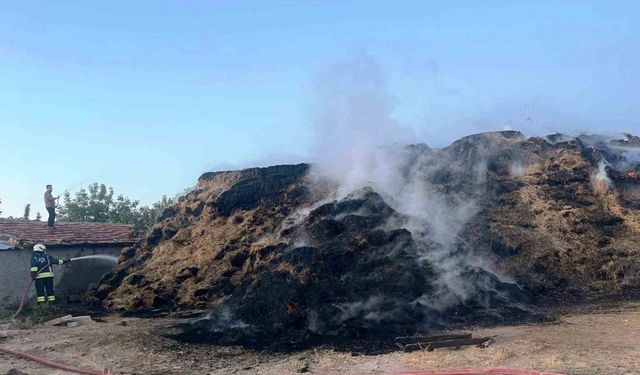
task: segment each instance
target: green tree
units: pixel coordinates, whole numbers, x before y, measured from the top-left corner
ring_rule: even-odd
[[[109,222],[132,224],[137,224],[140,218],[139,207],[139,201],[126,198],[120,195],[114,200],[113,199],[109,212]]]
[[[41,213],[38,211],[36,215],[36,219],[34,220],[39,221],[40,221],[42,217]]]
[[[29,220],[31,209],[31,205],[29,204],[28,203],[25,207],[23,217],[23,219],[28,220]]]
[[[102,184],[94,183],[85,188],[78,190],[73,196],[68,192],[64,192],[62,204],[58,207],[61,220],[69,221],[115,223],[132,224],[137,231],[144,231],[153,225],[165,208],[173,204],[174,200],[164,196],[157,202],[149,206],[141,206],[139,201],[119,195],[115,196],[113,188]]]
[[[110,216],[109,214],[113,203],[113,197],[114,193],[112,188],[108,187],[104,184],[93,183],[86,188],[82,188],[76,192],[74,197],[67,191],[64,192],[63,201],[59,208],[60,218],[67,221],[92,222],[109,222]]]
[[[140,216],[139,221],[140,219],[139,226],[143,228],[150,228],[157,220],[161,216],[165,209],[169,207],[175,203],[175,200],[169,198],[164,194],[161,199],[150,206],[152,207],[144,206],[140,207],[139,212]]]

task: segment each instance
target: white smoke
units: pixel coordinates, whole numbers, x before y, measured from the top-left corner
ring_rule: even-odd
[[[620,152],[623,157],[625,162],[620,162],[618,168],[626,170],[631,169],[635,169],[640,163],[640,148],[638,147],[626,146],[622,146],[610,144],[609,147],[616,150]]]
[[[396,144],[405,145],[416,141],[416,136],[411,128],[401,124],[392,117],[393,106],[391,96],[387,93],[385,81],[380,65],[371,57],[364,55],[346,63],[338,65],[320,75],[316,81],[316,99],[313,125],[316,137],[315,150],[316,171],[321,175],[337,181],[346,192],[374,180],[378,182],[386,182],[395,178],[402,161],[395,158],[394,152],[383,152],[379,147]]]
[[[514,162],[509,165],[509,172],[511,176],[516,177],[522,177],[525,173],[528,167],[523,163],[521,162]]]
[[[440,191],[438,186],[433,186],[428,180],[443,169],[454,170],[457,166],[455,160],[450,160],[444,152],[433,150],[422,144],[407,147],[417,141],[412,129],[393,118],[392,98],[387,93],[381,67],[370,57],[364,56],[340,65],[322,75],[318,81],[317,111],[314,124],[317,136],[315,164],[311,175],[319,181],[329,179],[338,185],[337,199],[341,199],[356,190],[367,186],[382,195],[391,207],[412,219],[404,225],[416,239],[437,244],[434,248],[422,256],[418,261],[428,261],[439,275],[435,283],[438,291],[427,301],[418,301],[427,304],[430,308],[445,309],[472,296],[476,287],[468,283],[462,275],[471,266],[481,266],[479,259],[472,260],[458,251],[459,235],[467,223],[479,210],[473,194],[454,194]],[[475,158],[470,185],[481,185],[485,181],[487,163],[480,153]]]
[[[610,189],[613,185],[613,182],[610,178],[607,173],[607,167],[608,163],[604,160],[601,160],[599,163],[597,172],[592,174],[591,183],[592,188],[595,193],[600,196],[604,196]]]
[[[342,322],[363,315],[366,320],[378,322],[393,317],[394,312],[392,311],[385,313],[380,313],[386,299],[384,295],[375,295],[369,297],[367,300],[356,302],[349,304],[338,304],[337,306],[341,311],[339,320]]]
[[[595,175],[596,180],[599,182],[604,183],[608,186],[612,185],[612,182],[607,173],[606,169],[607,163],[604,161],[600,161],[597,173]]]
[[[577,138],[575,137],[560,133],[556,133],[556,134],[549,135],[545,137],[546,141],[551,144],[555,145],[555,144],[573,141]]]
[[[618,135],[614,136],[596,135],[592,134],[588,135],[583,134],[578,137],[583,144],[607,154],[613,154],[609,160],[604,160],[605,164],[617,170],[626,171],[632,169],[637,169],[640,164],[640,139],[629,134]],[[598,174],[602,177],[602,171]],[[601,164],[599,168],[603,168]]]

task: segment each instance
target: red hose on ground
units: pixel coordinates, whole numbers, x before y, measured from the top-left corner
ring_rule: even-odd
[[[10,319],[13,319],[18,316],[21,312],[25,304],[29,291],[35,280],[33,279],[31,279],[31,280],[23,295],[21,299],[21,302],[18,309],[14,315],[12,315]]]
[[[35,278],[31,278],[30,282],[25,290],[25,291],[22,297],[21,302],[18,309],[14,315],[12,315],[10,319],[13,319],[19,315],[23,309],[27,299],[30,290],[35,280]],[[47,265],[42,268],[36,273],[36,277],[46,268],[49,266]]]
[[[501,375],[563,375],[558,373],[544,372],[529,370],[524,370],[501,368],[490,368],[486,369],[450,369],[432,370],[413,372],[405,372],[396,375],[482,375],[486,374]]]
[[[15,357],[20,358],[31,360],[50,367],[66,371],[80,374],[93,375],[109,375],[108,373],[103,371],[97,370],[92,370],[79,368],[72,366],[67,365],[60,363],[34,355],[28,353],[22,352],[0,347],[0,353],[4,353]]]
[[[30,360],[54,368],[66,371],[89,375],[108,375],[108,373],[103,371],[84,369],[60,363],[31,354],[0,347],[0,353],[4,353],[15,357]],[[22,297],[19,307],[14,315],[9,319],[13,319],[21,313],[26,303],[29,292],[36,278],[32,278],[25,291]],[[45,266],[36,272],[36,276],[42,272],[42,271],[49,266]]]

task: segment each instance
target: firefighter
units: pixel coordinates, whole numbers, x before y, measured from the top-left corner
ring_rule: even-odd
[[[46,253],[46,246],[42,244],[36,244],[33,249],[33,252],[31,260],[31,276],[34,281],[37,295],[37,302],[39,305],[44,304],[45,301],[51,304],[55,303],[56,299],[54,292],[54,277],[52,265],[63,265],[71,262],[69,259],[64,260],[55,258]]]

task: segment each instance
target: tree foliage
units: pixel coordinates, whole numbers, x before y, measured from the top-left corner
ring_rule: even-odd
[[[94,183],[85,188],[81,188],[72,196],[69,192],[65,192],[59,210],[60,219],[67,221],[112,223],[133,224],[138,231],[146,230],[153,225],[164,209],[173,204],[174,200],[164,196],[157,202],[149,206],[140,205],[140,202],[121,195],[116,196],[112,187],[108,187],[104,184]]]
[[[31,205],[29,204],[28,203],[25,207],[23,217],[23,219],[28,220],[29,220],[30,215],[31,211]]]

